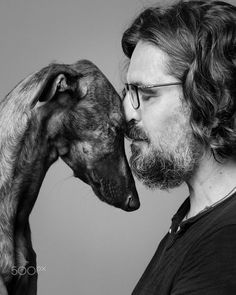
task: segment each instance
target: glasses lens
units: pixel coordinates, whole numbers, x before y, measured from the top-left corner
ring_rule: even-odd
[[[130,97],[132,105],[134,109],[138,109],[139,107],[138,89],[135,85],[128,85],[129,87]]]

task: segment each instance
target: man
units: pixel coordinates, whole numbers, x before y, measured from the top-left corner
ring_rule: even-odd
[[[150,294],[182,294],[208,294],[236,294],[236,7],[222,1],[181,1],[165,9],[157,7],[149,8],[140,14],[123,35],[122,42],[123,51],[129,60],[124,100],[124,108],[127,121],[127,137],[132,140],[130,163],[135,176],[150,188],[171,189],[185,182],[189,189],[189,196],[172,219],[172,225],[169,232],[161,242],[155,254],[133,292],[133,295]]]

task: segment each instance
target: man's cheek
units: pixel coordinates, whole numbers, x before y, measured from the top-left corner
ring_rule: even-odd
[[[164,129],[165,131],[165,118],[161,118],[161,116],[158,117],[158,113],[155,117],[151,116],[145,116],[142,121],[143,121],[143,128],[148,137],[151,138],[155,137],[157,134],[157,136],[163,132]]]

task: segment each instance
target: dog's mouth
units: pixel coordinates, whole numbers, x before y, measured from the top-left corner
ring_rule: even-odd
[[[122,182],[119,182],[117,177],[115,179],[104,177],[98,174],[96,170],[92,170],[88,175],[89,183],[93,190],[100,200],[118,208],[122,209],[126,211],[133,211],[139,208],[140,204],[137,192],[135,187],[135,185],[131,191],[130,188],[126,188],[122,184]]]

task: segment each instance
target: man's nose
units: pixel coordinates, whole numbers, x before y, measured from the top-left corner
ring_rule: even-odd
[[[140,108],[136,110],[136,109],[133,108],[131,101],[129,97],[129,95],[131,94],[127,93],[123,100],[123,104],[125,116],[127,122],[131,121],[133,118],[136,121],[140,121],[141,119],[140,112]]]

